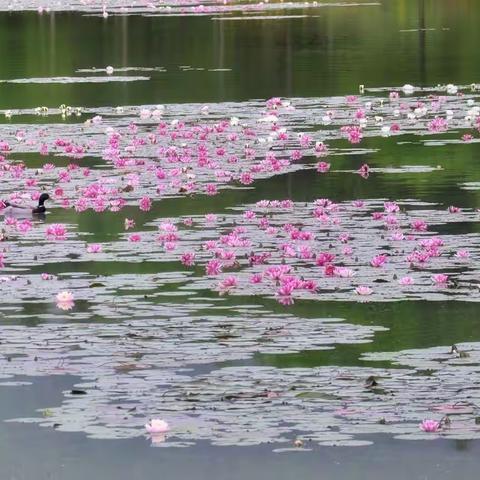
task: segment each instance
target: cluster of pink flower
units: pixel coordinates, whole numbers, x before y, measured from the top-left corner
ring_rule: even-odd
[[[76,161],[62,168],[47,162],[34,174],[21,162],[7,160],[15,148],[15,142],[0,141],[0,176],[12,179],[19,188],[10,194],[9,201],[39,198],[41,185],[50,182],[54,201],[64,208],[74,208],[79,213],[91,208],[97,212],[122,210],[128,203],[137,205],[142,212],[151,212],[155,199],[167,194],[196,194],[217,195],[225,184],[235,182],[241,185],[250,185],[259,178],[285,172],[307,156],[323,157],[329,153],[327,144],[316,140],[316,134],[300,133],[296,137],[282,125],[282,114],[295,110],[291,103],[276,97],[268,100],[255,126],[243,124],[235,117],[229,120],[163,121],[160,115],[143,108],[139,118],[159,120],[154,128],[145,128],[132,122],[126,127],[108,127],[102,140],[73,141],[64,135],[52,140],[46,130],[37,130],[36,139],[30,138],[25,130],[15,132],[16,141],[29,143],[44,157],[56,152]],[[340,233],[338,239],[341,246],[336,253],[316,250],[314,231],[299,225],[274,223],[265,211],[293,209],[292,200],[264,200],[256,203],[257,211],[250,209],[242,214],[245,222],[254,222],[259,229],[272,238],[283,238],[276,243],[278,257],[283,261],[298,259],[320,266],[325,277],[351,278],[356,271],[341,264],[353,255],[349,232]],[[257,246],[244,233],[243,227],[238,225],[230,232],[222,235],[214,242],[207,242],[201,247],[212,255],[205,267],[207,275],[218,276],[226,269],[239,266],[238,250]],[[400,95],[394,91],[389,94],[390,106],[397,112],[394,116],[422,120],[422,128],[434,133],[445,132],[449,127],[448,121],[438,113],[446,101],[442,97],[431,96],[430,101],[398,102]],[[370,105],[356,96],[347,96],[346,100],[348,115],[341,118],[350,124],[340,126],[340,133],[352,144],[359,144],[372,124],[383,126],[383,117],[374,116]],[[383,211],[374,211],[371,217],[374,221],[382,222],[392,242],[411,241],[428,231],[427,221],[420,219],[412,219],[409,230],[401,231],[400,206],[394,202],[385,202]],[[276,282],[276,297],[284,304],[292,303],[295,290],[316,290],[316,284],[288,271],[278,274],[266,271],[253,274],[250,281],[258,284],[266,280]],[[434,237],[420,241],[404,258],[413,266],[418,267],[442,255],[440,240]],[[317,223],[337,227],[341,220],[335,215],[339,206],[327,199],[319,199],[313,206],[312,215]],[[170,222],[160,224],[157,240],[168,251],[176,250],[181,239],[177,226]],[[100,151],[104,160],[110,164],[114,173],[109,176],[101,169],[81,168],[78,161],[93,150]],[[29,220],[20,220],[7,216],[3,224],[12,232],[27,234],[35,225]],[[45,231],[47,239],[58,241],[68,238],[65,224],[49,224]],[[381,252],[364,260],[374,269],[388,270],[391,256]],[[251,266],[262,265],[277,259],[272,253],[259,251],[246,255]],[[192,249],[179,254],[184,265],[192,268],[198,260],[197,252]],[[238,285],[236,277],[230,276],[219,282],[219,291],[226,294]],[[97,115],[85,123],[89,128],[103,128],[103,118]],[[338,110],[328,110],[324,118],[326,125],[338,121]],[[442,273],[431,276],[432,281],[439,285],[448,285],[449,277]],[[321,159],[315,167],[320,174],[329,172],[332,164]],[[102,244],[93,243],[86,246],[87,253],[102,253]],[[395,122],[382,127],[384,132],[398,132],[401,125]],[[364,163],[357,172],[366,179],[372,170]],[[369,286],[358,286],[356,291],[360,296],[373,293]],[[142,242],[142,234],[134,232],[127,237],[130,242]],[[469,258],[468,250],[460,249],[453,256],[457,259]],[[412,285],[415,279],[405,275],[398,282],[404,286]],[[480,131],[480,116],[473,115],[470,125]],[[211,213],[205,217],[206,225],[214,225],[217,217]],[[134,229],[135,221],[125,218],[125,230]],[[448,210],[452,215],[461,213],[460,207],[450,206]],[[363,208],[365,202],[359,200],[352,202],[355,208]],[[207,118],[209,109],[206,105],[201,111],[202,118]],[[464,141],[473,141],[473,135],[469,133],[463,136]],[[184,219],[187,228],[193,224],[192,219]],[[4,211],[7,204],[0,202],[0,209]]]
[[[357,144],[361,142],[363,135],[362,128],[358,126],[354,125],[350,125],[352,126],[345,126],[341,127],[341,131],[347,136],[349,142],[353,144]]]

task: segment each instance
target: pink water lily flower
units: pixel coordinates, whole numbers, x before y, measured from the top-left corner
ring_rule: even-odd
[[[215,184],[211,183],[210,183],[205,186],[205,193],[210,196],[213,196],[217,194],[218,192],[217,186]]]
[[[428,125],[428,131],[437,133],[446,131],[448,128],[448,122],[443,118],[439,117],[435,117]]]
[[[369,164],[363,164],[357,171],[357,173],[365,179],[369,177],[370,169],[368,165]]]
[[[62,302],[71,301],[74,299],[73,293],[69,291],[62,291],[57,294],[56,298],[58,302]]]
[[[294,301],[293,296],[289,295],[283,295],[279,293],[278,293],[276,298],[277,298],[278,303],[279,303],[285,306],[289,306],[294,304]]]
[[[217,220],[217,216],[215,214],[211,213],[205,215],[205,219],[206,223],[210,223],[208,224],[215,223]]]
[[[330,163],[321,161],[323,162],[321,162],[317,163],[317,172],[321,173],[325,173],[329,171],[330,167]]]
[[[193,266],[195,263],[195,253],[193,252],[186,252],[181,256],[181,260],[182,264],[188,267]]]
[[[50,239],[58,240],[62,240],[65,239],[66,235],[66,229],[64,225],[60,224],[53,224],[48,226],[46,232],[46,236]]]
[[[345,267],[335,267],[334,270],[334,275],[343,278],[352,278],[355,274],[355,273],[352,269]]]
[[[352,125],[354,126],[345,126],[341,128],[342,132],[347,135],[348,141],[353,144],[357,144],[361,142],[363,135],[362,128],[358,126]]]
[[[441,285],[443,286],[447,284],[449,279],[448,275],[443,274],[439,273],[441,274],[436,274],[431,277],[432,281],[437,285]]]
[[[387,261],[388,259],[387,255],[383,254],[379,254],[381,255],[376,255],[371,261],[371,266],[375,268],[379,268],[383,266]]]
[[[145,424],[145,428],[148,433],[153,434],[158,434],[168,432],[170,429],[169,423],[164,420],[160,419],[150,419],[149,422]]]
[[[139,206],[142,211],[149,211],[151,208],[152,204],[152,200],[148,197],[143,197],[140,199]]]
[[[258,273],[254,273],[250,278],[250,283],[255,284],[261,283],[262,281],[262,274]]]
[[[237,279],[233,276],[230,276],[226,278],[219,282],[218,286],[218,290],[221,296],[229,293],[232,290],[238,285]]]
[[[206,274],[210,276],[214,276],[220,274],[222,270],[222,265],[220,261],[215,259],[213,259],[208,262],[205,268]]]
[[[409,276],[404,276],[406,277],[402,277],[399,281],[399,284],[405,286],[412,285],[415,283],[413,278]]]
[[[437,432],[441,427],[440,422],[434,420],[430,420],[426,419],[428,420],[423,420],[419,427],[422,431],[432,433]]]
[[[314,150],[315,150],[316,157],[317,156],[323,156],[328,154],[328,147],[322,142],[316,142]]]
[[[405,239],[405,235],[401,232],[400,231],[396,231],[391,234],[390,239],[393,241],[401,241]]]
[[[63,292],[59,292],[56,296],[57,303],[57,307],[63,310],[70,310],[73,308],[74,304],[74,297],[72,292],[68,291],[61,291]]]
[[[386,202],[384,202],[384,208],[387,213],[395,213],[399,212],[400,208],[396,202],[388,201]]]
[[[102,246],[103,245],[94,243],[87,246],[87,252],[90,253],[101,253],[102,251]]]
[[[358,286],[355,290],[355,291],[358,295],[365,296],[371,295],[373,292],[373,291],[370,287],[366,286]]]
[[[22,221],[17,223],[16,227],[19,232],[24,234],[26,233],[32,229],[32,223],[30,220],[26,219]]]
[[[415,231],[426,231],[428,227],[427,223],[425,221],[421,220],[414,220],[411,224],[411,228]]]
[[[141,240],[141,235],[137,233],[133,233],[128,237],[128,241],[131,242],[140,242]]]

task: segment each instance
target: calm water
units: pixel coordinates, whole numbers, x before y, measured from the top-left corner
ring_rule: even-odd
[[[14,83],[0,83],[0,109],[15,109],[65,105],[89,107],[154,104],[232,102],[273,97],[319,97],[356,93],[360,83],[370,87],[400,86],[406,83],[429,87],[441,83],[468,84],[480,81],[478,54],[480,7],[474,0],[382,0],[377,6],[331,7],[294,11],[303,18],[223,20],[209,16],[185,17],[112,16],[108,19],[71,13],[0,13],[0,81],[21,80]],[[244,447],[214,447],[205,442],[186,448],[152,448],[145,438],[126,440],[93,440],[80,433],[57,432],[34,424],[0,423],[0,470],[2,479],[75,479],[85,478],[120,479],[161,477],[210,479],[279,478],[423,479],[473,478],[478,470],[479,441],[439,440],[430,442],[402,441],[380,434],[369,447],[322,447],[311,452],[272,453],[272,445]],[[212,198],[203,197],[166,199],[144,214],[128,209],[125,216],[134,217],[139,225],[161,217],[228,212],[230,208],[266,198],[286,198],[306,202],[323,196],[339,202],[356,198],[408,198],[448,205],[479,208],[480,190],[462,190],[461,184],[480,180],[479,143],[428,147],[413,136],[403,136],[399,145],[396,138],[367,138],[361,146],[378,150],[367,155],[341,156],[335,160],[338,169],[357,168],[366,161],[372,168],[401,165],[443,166],[435,175],[405,173],[377,175],[365,182],[361,177],[340,175],[314,176],[308,170],[281,175],[255,183],[254,190],[227,190]],[[333,349],[291,354],[263,353],[226,364],[286,367],[366,366],[359,356],[367,352],[396,351],[480,341],[478,303],[444,302],[347,303],[300,301],[288,311],[301,318],[343,318],[349,324],[389,328],[375,334],[370,343],[339,345]],[[74,376],[36,377],[30,386],[1,386],[0,409],[2,419],[36,416],[37,410],[61,405],[63,394],[80,380]],[[51,212],[55,222],[75,223],[80,231],[92,233],[89,241],[111,242],[123,229],[123,218],[114,215],[76,214],[58,209]],[[165,264],[84,261],[72,265],[58,262],[50,266],[50,273],[85,272],[95,275],[167,273]],[[148,80],[101,83],[53,83],[48,78],[78,76],[78,69],[103,68],[107,65],[143,68],[124,74],[149,76]],[[41,325],[50,308],[42,304],[25,304],[20,321],[13,313],[2,313],[4,324]],[[188,295],[169,283],[161,288],[167,308],[171,292],[182,303],[188,303]],[[265,311],[280,315],[285,310],[274,301],[256,298],[254,303]],[[226,301],[226,308],[252,304],[248,298],[235,297]],[[101,313],[89,314],[87,307],[82,322],[105,322]],[[29,166],[40,165],[42,160],[34,154],[22,157]],[[469,223],[465,232],[479,233],[479,223]],[[38,122],[35,117],[18,121]],[[40,273],[40,268],[32,267],[32,273]],[[68,316],[56,318],[69,323]]]

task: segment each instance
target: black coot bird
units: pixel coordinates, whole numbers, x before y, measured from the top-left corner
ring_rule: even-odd
[[[50,199],[50,195],[46,193],[42,193],[38,200],[38,205],[34,207],[22,206],[13,204],[7,201],[4,201],[5,208],[0,212],[6,215],[16,216],[35,215],[43,215],[46,211],[45,202]]]

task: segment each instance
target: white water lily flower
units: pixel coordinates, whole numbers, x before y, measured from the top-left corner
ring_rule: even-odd
[[[415,87],[413,85],[409,84],[405,84],[402,88],[403,92],[406,94],[413,94],[415,90]]]
[[[448,84],[446,87],[447,93],[453,95],[458,93],[458,88],[457,86],[452,84]]]

